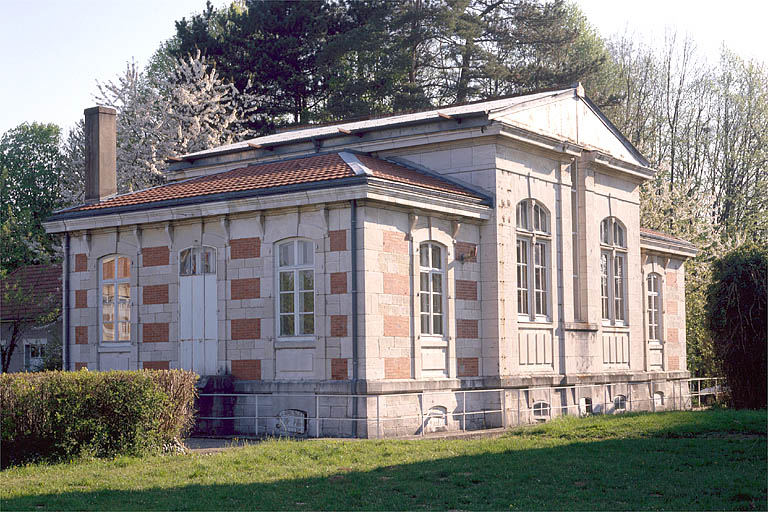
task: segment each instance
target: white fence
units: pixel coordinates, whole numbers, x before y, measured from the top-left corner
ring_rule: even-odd
[[[586,416],[596,414],[614,414],[636,411],[686,410],[700,408],[715,401],[723,389],[723,378],[693,378],[681,380],[501,389],[454,390],[372,395],[316,394],[200,394],[200,400],[209,400],[205,412],[197,417],[198,434],[253,436],[344,437],[380,438],[430,434],[435,432],[484,430],[540,422],[564,415]]]

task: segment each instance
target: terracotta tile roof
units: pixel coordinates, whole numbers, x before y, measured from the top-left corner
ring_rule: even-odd
[[[640,230],[641,234],[646,234],[651,235],[665,239],[669,240],[683,243],[689,245],[694,245],[691,242],[662,232],[646,228],[641,227]]]
[[[62,268],[60,264],[53,264],[49,265],[31,265],[19,268],[9,274],[7,278],[0,283],[0,321],[6,321],[21,319],[31,319],[48,312],[53,308],[60,308],[62,296]]]
[[[119,207],[127,207],[183,198],[205,197],[210,195],[243,191],[254,191],[290,185],[297,185],[326,182],[332,187],[333,181],[357,176],[355,172],[339,153],[326,154],[275,162],[263,163],[159,186],[127,194],[119,195],[97,203],[79,206],[58,213],[65,214],[73,212],[105,209]],[[474,198],[482,199],[482,197],[445,179],[366,155],[354,155],[370,170],[373,177],[394,182],[418,186],[428,189],[452,193]]]

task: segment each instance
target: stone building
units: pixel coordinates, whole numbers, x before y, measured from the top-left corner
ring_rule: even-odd
[[[66,255],[64,320],[65,362],[68,369],[190,368],[203,375],[232,374],[239,392],[258,393],[258,416],[276,418],[253,427],[267,433],[277,425],[320,432],[317,418],[340,417],[328,433],[362,436],[412,434],[428,428],[470,428],[593,410],[655,407],[676,391],[673,385],[686,377],[684,261],[696,253],[690,243],[639,227],[639,186],[655,174],[646,160],[577,87],[369,120],[298,129],[182,156],[169,163],[167,185],[115,196],[115,112],[101,107],[86,110],[88,203],[55,213],[44,225],[50,233],[62,233]]]

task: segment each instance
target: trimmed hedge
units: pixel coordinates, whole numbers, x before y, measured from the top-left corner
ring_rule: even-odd
[[[36,373],[0,374],[0,427],[2,434],[2,466],[37,460],[62,460],[83,456],[110,457],[120,454],[138,454],[158,449],[187,433],[194,420],[195,383],[198,377],[192,372],[177,370],[159,370],[92,372],[83,370],[76,372],[55,371]]]

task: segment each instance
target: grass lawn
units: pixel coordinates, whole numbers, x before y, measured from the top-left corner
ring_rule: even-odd
[[[547,424],[514,430],[500,438],[468,440],[366,441],[271,441],[243,448],[233,448],[217,454],[79,461],[67,464],[16,467],[0,472],[1,510],[170,509],[370,509],[509,509],[710,510],[717,509],[768,510],[767,481],[766,412],[716,410],[559,419]]]

